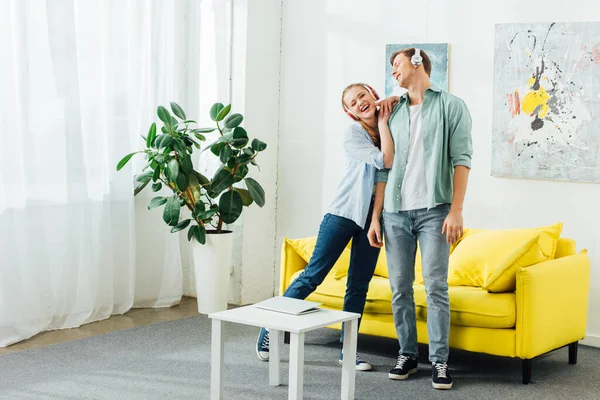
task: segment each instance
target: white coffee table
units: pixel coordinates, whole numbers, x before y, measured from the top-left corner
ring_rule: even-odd
[[[347,400],[354,399],[355,389],[355,367],[358,321],[360,314],[326,309],[322,309],[317,312],[299,316],[292,315],[260,309],[251,305],[210,314],[212,321],[211,374],[211,400],[219,400],[223,398],[223,359],[224,349],[222,325],[223,321],[268,328],[270,337],[269,383],[272,387],[280,385],[280,346],[283,332],[290,332],[289,381],[288,399],[299,400],[303,398],[304,356],[304,337],[306,332],[340,322],[346,322],[344,331],[343,350],[344,356],[342,368],[341,389],[341,400]]]

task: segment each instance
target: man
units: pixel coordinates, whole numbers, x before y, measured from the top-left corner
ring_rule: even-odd
[[[427,54],[414,47],[394,53],[390,60],[393,67],[393,75],[400,87],[407,90],[391,113],[388,124],[395,144],[395,155],[392,168],[378,173],[375,206],[368,235],[371,246],[382,247],[380,219],[382,208],[390,284],[392,291],[392,307],[400,349],[396,364],[389,374],[390,379],[404,380],[417,371],[418,354],[415,307],[413,293],[415,255],[418,241],[422,257],[423,272],[428,308],[429,359],[432,363],[432,386],[437,389],[449,389],[453,386],[447,365],[450,316],[447,280],[448,270],[449,246],[462,235],[463,225],[462,213],[472,155],[471,118],[468,109],[462,100],[433,86],[430,81],[431,63]]]

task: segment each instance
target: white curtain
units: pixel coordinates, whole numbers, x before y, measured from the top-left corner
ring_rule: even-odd
[[[228,87],[228,40],[227,1],[163,0],[0,0],[0,47],[2,51],[0,67],[0,348],[25,339],[41,331],[74,327],[128,311],[132,307],[162,307],[177,304],[183,294],[179,236],[170,233],[158,210],[147,211],[147,201],[155,195],[148,188],[133,199],[133,176],[141,171],[145,161],[141,156],[121,171],[116,171],[116,164],[126,153],[143,148],[142,138],[155,118],[156,107],[176,100],[190,117],[207,124],[209,102],[227,99]]]

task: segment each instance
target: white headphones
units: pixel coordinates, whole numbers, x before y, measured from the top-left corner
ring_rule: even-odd
[[[417,67],[422,64],[423,60],[423,59],[420,53],[420,49],[419,48],[415,48],[415,53],[411,58],[411,63],[415,66]]]

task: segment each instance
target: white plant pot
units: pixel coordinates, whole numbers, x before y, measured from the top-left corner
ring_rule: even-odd
[[[226,310],[227,306],[229,285],[232,260],[232,253],[233,233],[212,234],[208,233],[206,236],[206,243],[202,245],[194,241],[192,246],[194,262],[194,269],[197,300],[198,308],[198,312],[202,314],[207,314]]]

